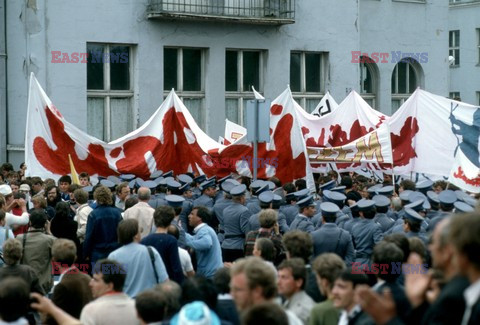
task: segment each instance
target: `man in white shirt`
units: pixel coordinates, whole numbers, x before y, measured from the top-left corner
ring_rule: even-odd
[[[153,216],[155,211],[148,203],[151,197],[151,192],[149,188],[145,187],[140,187],[138,191],[137,195],[139,202],[132,207],[128,209],[124,212],[124,219],[135,219],[138,221],[141,232],[141,237],[142,239],[149,235],[154,225],[154,220]]]
[[[88,325],[133,324],[140,324],[137,315],[135,307],[135,301],[122,292],[126,277],[126,270],[117,262],[113,260],[105,259],[97,262],[93,271],[93,278],[90,283],[90,287],[95,300],[87,304],[83,309],[81,313],[80,320],[83,325]]]
[[[75,220],[78,223],[77,236],[81,244],[84,240],[88,218],[90,213],[93,209],[89,206],[88,201],[88,193],[82,189],[78,189],[74,191],[73,196],[75,200],[79,205],[76,211]]]

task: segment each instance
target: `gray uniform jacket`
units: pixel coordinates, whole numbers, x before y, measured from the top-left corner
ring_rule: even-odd
[[[344,260],[347,265],[351,265],[355,257],[352,238],[348,232],[340,228],[334,223],[325,223],[322,227],[311,234],[313,241],[314,257],[315,257],[323,253],[335,253],[344,259]]]
[[[226,207],[223,211],[225,238],[222,244],[222,248],[227,249],[239,249],[243,250],[245,241],[245,235],[248,231],[249,221],[251,214],[248,208],[236,202],[232,202],[231,204]]]
[[[355,262],[359,262],[362,264],[370,264],[371,260],[371,255],[373,251],[374,246],[383,239],[383,234],[381,229],[379,225],[375,223],[372,219],[365,219],[361,218],[355,225],[352,229],[352,235],[356,251],[356,255]]]
[[[299,230],[304,231],[309,233],[314,232],[315,228],[311,220],[311,218],[309,218],[302,214],[299,214],[293,221],[290,226],[290,231],[295,230]]]

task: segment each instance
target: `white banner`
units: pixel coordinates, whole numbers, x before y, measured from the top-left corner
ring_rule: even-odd
[[[338,104],[328,91],[327,92],[316,107],[312,112],[311,114],[319,117],[327,114],[337,109],[339,105]]]

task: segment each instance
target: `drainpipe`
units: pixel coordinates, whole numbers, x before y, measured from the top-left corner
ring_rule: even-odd
[[[3,0],[3,4],[0,10],[0,17],[4,16],[3,17],[4,24],[3,25],[3,33],[0,33],[0,75],[4,75],[0,80],[0,162],[7,162],[7,149],[8,127],[8,90],[7,67],[7,0]]]

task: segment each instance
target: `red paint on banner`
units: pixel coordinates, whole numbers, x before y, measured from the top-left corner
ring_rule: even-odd
[[[459,179],[463,180],[466,184],[478,187],[480,186],[480,177],[472,178],[474,179],[469,178],[464,174],[463,170],[460,165],[455,173],[454,171],[454,177]]]
[[[400,134],[398,135],[391,133],[391,138],[394,166],[404,166],[408,165],[411,159],[417,157],[413,144],[413,140],[419,130],[419,128],[416,117],[409,116],[405,121],[400,131]]]

